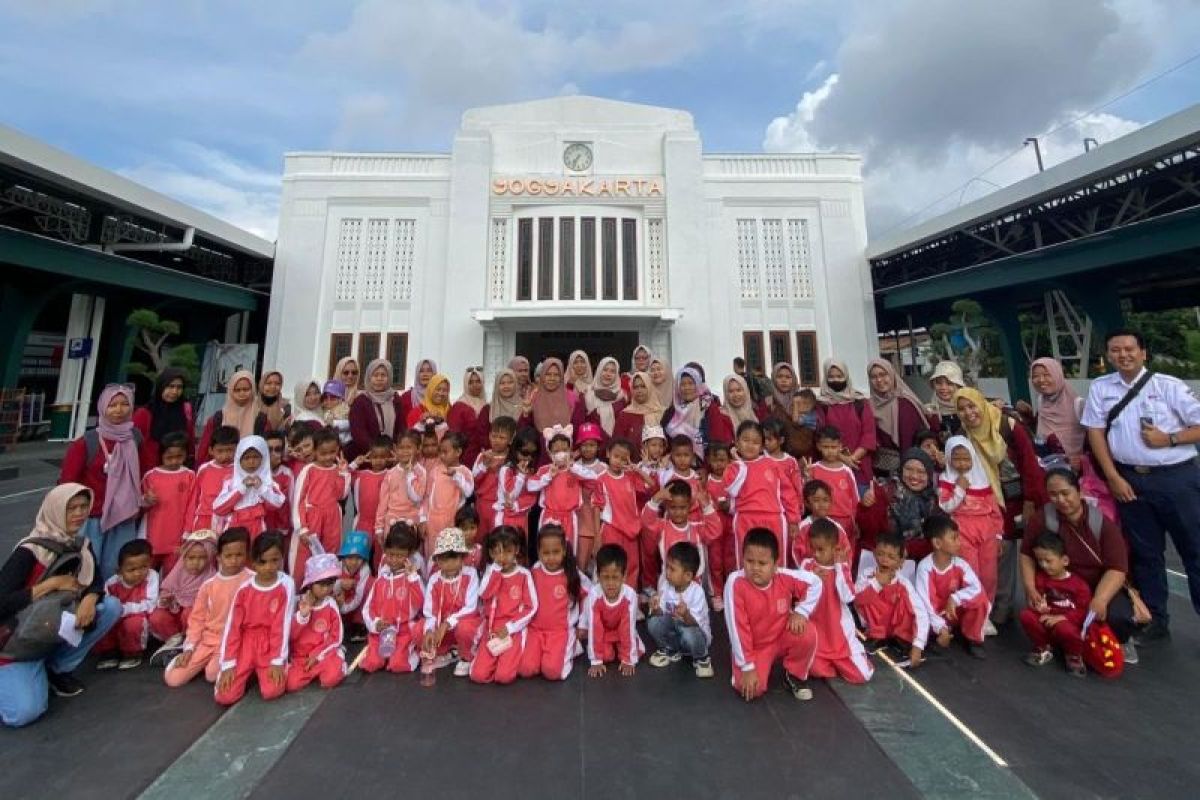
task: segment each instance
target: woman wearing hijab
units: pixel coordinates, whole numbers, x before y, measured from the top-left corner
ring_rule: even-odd
[[[836,427],[841,435],[843,446],[842,461],[854,471],[860,488],[869,483],[873,477],[872,454],[876,447],[876,423],[871,406],[867,399],[851,385],[850,374],[844,362],[828,358],[822,365],[822,378],[818,399],[821,424]]]
[[[876,482],[874,486],[874,500],[870,505],[860,507],[857,518],[861,534],[860,545],[860,570],[874,564],[873,551],[877,536],[882,530],[898,533],[904,537],[906,558],[905,575],[911,580],[915,571],[915,564],[931,552],[930,544],[923,536],[922,525],[931,515],[943,515],[939,505],[936,467],[929,455],[919,448],[907,449],[900,457],[900,469],[893,479]]]
[[[572,400],[565,387],[563,363],[558,359],[551,357],[542,362],[542,367],[538,385],[531,397],[531,411],[534,428],[539,432],[539,440],[542,431],[553,426],[570,424],[577,430],[585,421],[583,403]],[[546,461],[546,443],[542,441],[542,461]]]
[[[651,390],[655,395],[659,404],[665,409],[670,409],[674,402],[674,383],[670,366],[665,360],[657,357],[652,357],[647,371],[651,379]]]
[[[630,396],[630,384],[633,375],[639,372],[648,372],[654,357],[653,353],[647,346],[639,344],[634,350],[631,357],[631,366],[630,371],[621,375],[622,390],[626,392],[626,397]],[[670,403],[669,397],[664,406]]]
[[[587,391],[594,379],[593,371],[590,360],[586,352],[582,350],[573,351],[567,361],[567,385],[569,389],[581,395]]]
[[[445,425],[451,409],[450,398],[450,383],[448,377],[439,373],[430,377],[422,397],[421,404],[410,411],[407,420],[407,428],[414,428],[424,421],[433,419],[435,425]]]
[[[264,417],[263,432],[284,431],[292,409],[282,394],[284,383],[283,374],[277,370],[268,370],[263,373],[258,386],[258,401]]]
[[[449,431],[461,433],[468,441],[462,457],[462,463],[472,468],[480,450],[476,437],[480,414],[487,404],[482,369],[478,367],[469,367],[464,374],[462,393],[453,402],[447,420]]]
[[[431,359],[420,359],[416,366],[413,385],[400,395],[400,401],[401,421],[407,420],[411,414],[412,410],[421,406],[430,380],[438,371],[437,364]]]
[[[152,396],[146,404],[135,411],[132,420],[142,439],[139,457],[140,465],[143,473],[160,464],[161,440],[170,433],[184,433],[188,440],[188,459],[193,458],[195,447],[195,431],[193,407],[184,397],[186,382],[186,373],[181,369],[168,367],[161,372],[155,383]]]
[[[101,391],[97,406],[99,421],[97,428],[72,442],[64,456],[59,483],[80,483],[90,490],[94,499],[84,531],[99,562],[102,578],[106,579],[116,573],[119,548],[136,537],[141,498],[141,469],[132,420],[133,388],[124,384],[109,384]]]
[[[344,454],[345,458],[350,461],[369,451],[372,443],[379,435],[386,435],[395,440],[403,430],[404,417],[402,412],[403,402],[392,385],[392,366],[386,359],[374,359],[368,366],[366,374],[366,389],[360,392],[351,404],[349,415],[351,441]]]
[[[213,433],[217,427],[228,426],[237,428],[241,437],[257,434],[261,435],[264,431],[266,422],[265,417],[261,412],[255,390],[254,376],[249,371],[239,370],[229,379],[223,407],[215,412],[206,422],[197,451],[197,463],[202,464],[210,459],[209,444]]]
[[[595,379],[582,395],[582,401],[585,407],[587,421],[598,423],[609,439],[614,433],[617,416],[626,405],[627,396],[621,387],[620,365],[614,357],[605,357],[598,363]]]
[[[722,383],[723,403],[719,406],[723,420],[712,433],[711,440],[731,443],[735,442],[737,429],[743,422],[750,421],[759,422],[766,417],[766,406],[753,404],[748,384],[741,375],[731,374],[725,377]]]
[[[315,430],[324,427],[324,412],[321,405],[322,389],[322,382],[314,377],[296,384],[294,390],[289,425],[305,425]]]
[[[874,472],[881,477],[894,477],[899,469],[901,453],[916,445],[915,435],[929,426],[920,400],[897,374],[892,362],[882,359],[872,359],[868,365],[868,376],[871,389],[871,403],[876,422],[876,436],[877,446],[873,456]]]
[[[1078,462],[1078,457],[1083,453],[1087,434],[1081,423],[1083,401],[1066,381],[1062,365],[1055,359],[1046,357],[1035,360],[1030,367],[1030,383],[1037,393],[1036,424],[1036,436],[1039,442],[1044,443],[1055,437],[1063,453],[1070,457],[1074,467]]]
[[[931,402],[927,407],[928,411],[939,419],[940,440],[943,445],[950,436],[963,434],[954,399],[954,393],[966,385],[961,367],[952,361],[942,361],[937,364],[929,380],[933,394]]]
[[[519,394],[517,377],[513,370],[506,368],[498,372],[494,381],[490,401],[481,409],[474,437],[477,453],[490,449],[490,438],[492,422],[501,417],[508,417],[514,420],[519,428],[528,426],[532,424],[528,405],[522,402]]]
[[[712,435],[714,428],[719,431],[723,418],[718,403],[705,383],[701,371],[694,366],[689,365],[680,369],[675,378],[675,396],[672,406],[663,416],[663,425],[668,437],[683,435],[691,439],[697,458],[703,460],[710,441],[717,441]]]
[[[794,369],[787,362],[780,362],[773,367],[770,385],[771,391],[762,401],[762,419],[770,418],[779,421],[784,426],[784,451],[798,459],[811,458],[815,455],[814,431],[810,428],[801,424],[795,410],[795,404],[800,388],[800,384]],[[743,384],[748,388],[748,384],[743,380]]]
[[[84,485],[71,482],[54,487],[44,498],[29,536],[21,540],[0,569],[0,619],[8,619],[34,602],[53,592],[72,592],[76,594],[75,624],[83,636],[76,646],[63,642],[46,659],[13,661],[0,656],[0,722],[9,727],[21,727],[34,721],[46,712],[49,690],[61,697],[78,696],[85,687],[71,674],[82,662],[90,650],[121,618],[121,603],[116,598],[104,597],[104,583],[89,541],[82,533],[93,504],[93,491]],[[46,570],[58,559],[58,549],[78,552],[80,557],[71,568],[60,574],[47,577]],[[38,540],[54,540],[55,549],[41,545]]]
[[[344,357],[338,361],[331,379],[340,381],[346,386],[346,395],[344,399],[347,404],[351,404],[360,390],[362,378],[359,362],[354,357]]]
[[[630,401],[618,412],[612,436],[627,440],[633,444],[635,453],[640,452],[643,430],[647,425],[656,426],[660,424],[665,408],[660,402],[652,387],[652,381],[648,372],[635,372],[630,381]]]
[[[962,427],[978,455],[1004,515],[1004,538],[1001,551],[996,596],[991,618],[997,624],[1003,623],[1011,612],[1016,586],[1018,563],[1016,541],[1019,537],[1018,518],[1029,520],[1046,501],[1043,470],[1038,460],[1032,439],[1022,425],[1014,425],[975,388],[964,388],[956,391],[954,397]]]
[[[517,379],[519,396],[524,401],[528,401],[535,389],[532,377],[532,369],[529,361],[526,357],[518,355],[512,358],[508,364],[508,369],[513,371]]]

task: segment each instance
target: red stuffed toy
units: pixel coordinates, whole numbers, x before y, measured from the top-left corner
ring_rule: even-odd
[[[1112,679],[1119,677],[1123,673],[1124,661],[1122,647],[1112,629],[1106,623],[1094,619],[1087,629],[1084,643],[1083,660],[1090,669],[1102,677]]]

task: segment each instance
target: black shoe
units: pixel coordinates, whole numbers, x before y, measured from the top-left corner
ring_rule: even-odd
[[[813,694],[807,680],[802,680],[785,671],[784,676],[785,684],[788,690],[796,700],[803,701],[808,701],[812,699]]]
[[[882,639],[869,638],[864,640],[863,645],[866,652],[873,655],[886,647],[888,643],[887,641]]]
[[[47,678],[51,689],[56,696],[61,697],[73,697],[83,693],[85,686],[71,673],[56,673],[47,669]]]
[[[1160,618],[1155,618],[1133,636],[1134,640],[1138,646],[1151,646],[1158,643],[1171,640],[1170,630],[1167,622]]]
[[[966,645],[966,649],[969,655],[980,660],[986,660],[987,656],[986,651],[983,644],[968,641]]]

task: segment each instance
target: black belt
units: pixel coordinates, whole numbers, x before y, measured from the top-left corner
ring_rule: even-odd
[[[1167,465],[1156,465],[1150,466],[1134,465],[1118,462],[1114,462],[1118,468],[1134,472],[1140,475],[1147,475],[1177,470],[1196,466],[1196,458],[1185,461]]]

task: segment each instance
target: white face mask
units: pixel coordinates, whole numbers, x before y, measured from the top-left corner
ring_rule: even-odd
[[[561,466],[565,465],[570,459],[570,451],[559,451],[552,454],[552,460],[556,465]]]

